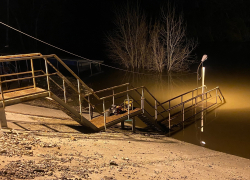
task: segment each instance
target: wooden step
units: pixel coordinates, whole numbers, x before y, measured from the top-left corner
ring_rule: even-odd
[[[123,121],[127,119],[128,115],[127,112],[126,113],[115,115],[107,117],[106,118],[106,127],[109,127],[113,125]],[[100,130],[104,129],[105,128],[104,125],[104,116],[98,116],[100,117],[93,118],[90,122],[94,125]],[[142,111],[140,108],[135,108],[134,110],[130,110],[130,115],[128,116],[132,117],[133,117],[143,112]]]

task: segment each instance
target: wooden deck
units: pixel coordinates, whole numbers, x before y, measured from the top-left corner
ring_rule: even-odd
[[[128,115],[126,111],[125,113],[116,115],[110,116],[106,118],[106,127],[109,127],[113,125],[123,121],[127,119],[127,115]],[[98,116],[100,117],[97,117],[91,120],[90,122],[96,126],[99,130],[104,129],[104,117],[102,116]],[[141,113],[143,111],[139,108],[135,108],[134,110],[130,110],[130,117],[133,117]]]
[[[26,101],[32,100],[36,98],[43,97],[47,97],[49,92],[41,88],[36,87],[36,88],[31,87],[33,88],[19,89],[12,89],[14,90],[4,92],[3,94],[5,106],[8,105],[10,105]],[[0,92],[0,106],[2,106],[2,96]]]

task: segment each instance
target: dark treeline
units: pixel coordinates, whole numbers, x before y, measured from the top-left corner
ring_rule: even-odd
[[[96,59],[105,58],[105,37],[106,33],[113,29],[113,25],[114,15],[113,11],[119,1],[115,0],[97,0],[87,1],[77,0],[73,1],[67,0],[32,0],[28,1],[24,0],[1,0],[0,5],[0,21],[10,25],[33,36],[72,52],[77,53],[89,58]],[[184,13],[184,18],[187,23],[188,36],[198,38],[199,43],[212,42],[245,42],[250,41],[250,14],[248,9],[250,6],[250,0],[187,0],[172,0],[179,11]],[[6,27],[0,24],[0,53],[11,51],[14,53],[35,52],[50,53],[61,53],[59,51],[35,41],[10,29],[7,32]],[[162,0],[142,0],[141,6],[149,16],[156,16],[160,13],[160,9],[167,2]],[[4,47],[9,44],[9,48]]]

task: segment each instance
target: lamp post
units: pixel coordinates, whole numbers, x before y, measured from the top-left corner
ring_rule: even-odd
[[[198,84],[199,76],[198,78],[199,75],[198,70],[199,72],[200,65],[203,64],[204,61],[207,60],[208,56],[205,54],[204,54],[201,60],[201,62],[198,67],[197,72],[197,97],[198,95]]]

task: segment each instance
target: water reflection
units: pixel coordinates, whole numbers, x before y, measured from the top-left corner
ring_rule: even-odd
[[[198,115],[191,125],[186,126],[182,131],[175,133],[172,137],[180,140],[215,150],[224,152],[244,157],[250,159],[250,145],[249,141],[250,137],[250,105],[249,101],[250,93],[250,83],[249,73],[250,69],[248,56],[250,57],[249,53],[238,53],[237,56],[229,53],[232,52],[228,49],[223,53],[219,47],[216,48],[221,51],[217,53],[215,48],[210,47],[210,52],[215,50],[216,54],[208,53],[209,59],[204,66],[206,66],[206,76],[205,85],[210,89],[219,86],[223,94],[226,99],[227,103],[215,110],[211,111],[204,111],[204,113]],[[196,88],[196,73],[184,74],[179,76],[175,74],[161,74],[143,75],[110,70],[105,70],[105,73],[100,76],[88,79],[89,83],[94,90],[97,90],[124,83],[129,82],[134,86],[146,86],[155,97],[161,102],[165,101],[180,94],[190,90]],[[198,69],[195,65],[194,72]],[[229,57],[224,57],[226,53]]]

